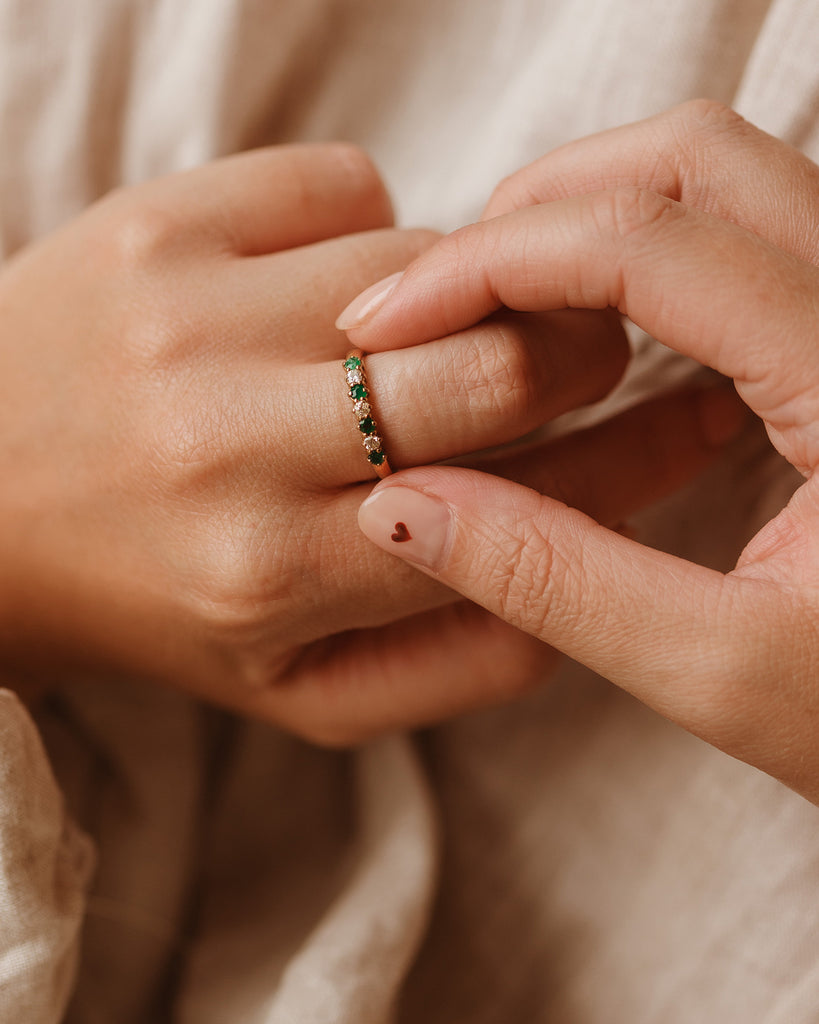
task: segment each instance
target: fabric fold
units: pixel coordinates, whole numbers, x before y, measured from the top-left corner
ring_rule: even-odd
[[[62,1018],[74,984],[87,889],[95,861],[93,844],[69,817],[36,726],[15,693],[0,689],[0,911],[0,1020],[5,1024],[57,1024]]]

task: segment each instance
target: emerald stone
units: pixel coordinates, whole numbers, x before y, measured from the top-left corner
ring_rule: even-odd
[[[370,434],[375,430],[376,426],[375,422],[372,417],[368,416],[359,421],[359,430],[365,434]]]
[[[385,460],[385,455],[383,451],[374,451],[369,453],[367,457],[369,462],[375,466],[379,466],[383,464]]]
[[[362,384],[356,384],[351,386],[349,391],[351,398],[357,400],[366,399],[368,396],[367,388]]]
[[[362,364],[360,357],[351,356],[344,360],[343,364],[344,370],[350,370],[359,368]]]

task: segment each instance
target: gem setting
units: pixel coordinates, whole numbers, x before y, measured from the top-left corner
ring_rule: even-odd
[[[391,471],[383,445],[383,440],[379,433],[370,398],[370,394],[364,368],[363,355],[359,350],[353,350],[342,362],[349,395],[359,431],[363,434],[362,443],[369,464],[374,467],[379,477],[387,476]]]

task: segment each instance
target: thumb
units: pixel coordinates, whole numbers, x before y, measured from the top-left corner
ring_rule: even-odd
[[[720,670],[713,658],[714,645],[726,623],[726,592],[734,582],[722,574],[647,548],[605,528],[577,510],[511,481],[453,466],[408,469],[377,486],[358,512],[363,533],[380,547],[408,561],[515,626],[580,661],[695,733],[711,732],[716,704],[721,702]]]

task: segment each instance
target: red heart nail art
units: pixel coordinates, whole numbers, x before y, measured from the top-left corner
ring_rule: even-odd
[[[397,522],[395,525],[395,532],[391,534],[391,539],[393,542],[400,543],[405,542],[412,539],[406,525],[402,522]]]

